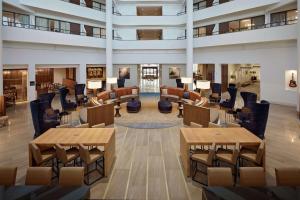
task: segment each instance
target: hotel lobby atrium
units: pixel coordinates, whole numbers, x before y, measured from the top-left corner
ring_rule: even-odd
[[[213,200],[263,200],[267,199],[292,200],[300,199],[300,86],[300,28],[299,19],[300,0],[91,0],[0,0],[2,22],[0,30],[0,200],[35,199],[57,199],[74,200],[78,199]]]

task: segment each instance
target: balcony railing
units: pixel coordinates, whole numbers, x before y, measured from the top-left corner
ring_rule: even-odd
[[[223,3],[215,2],[210,5],[200,5],[204,2],[207,2],[205,1],[198,2],[193,4],[194,7],[193,8],[194,11],[196,11],[211,7],[226,3],[234,0],[229,0]]]
[[[29,24],[14,22],[3,20],[2,23],[3,26],[6,26],[20,28],[36,30],[51,32],[61,33],[68,34],[84,36],[91,37],[100,38],[105,39],[107,35],[101,34],[101,30],[103,30],[103,28],[100,28],[100,34],[95,34],[89,35],[88,33],[84,32],[78,32],[67,29],[59,28],[55,28],[42,26]]]
[[[95,1],[92,1],[92,7],[88,6],[86,3],[82,2],[79,3],[81,4],[77,4],[70,2],[68,1],[70,0],[62,0],[62,1],[70,3],[77,5],[83,6],[84,7],[93,9],[104,12],[106,11],[106,5]]]
[[[248,31],[261,29],[270,28],[281,26],[283,26],[295,24],[297,23],[297,19],[293,20],[289,20],[287,21],[275,22],[271,23],[262,25],[254,25],[252,26],[234,29],[227,32],[223,32],[217,31],[209,33],[202,33],[194,34],[194,38],[204,37],[208,36],[224,34],[237,32]],[[198,28],[193,28],[196,29],[201,27],[196,27]]]

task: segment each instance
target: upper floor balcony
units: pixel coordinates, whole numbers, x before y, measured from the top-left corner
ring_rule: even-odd
[[[211,28],[203,32],[194,35],[194,48],[209,47],[228,45],[246,44],[250,43],[271,42],[289,40],[297,40],[297,20],[291,20],[293,21],[288,21],[277,23],[279,22],[255,26],[242,27],[235,29],[230,29],[228,32],[221,29],[221,30],[213,32]]]
[[[183,14],[182,15],[178,15],[150,16],[146,16],[126,15],[114,15],[113,18],[113,24],[120,26],[175,26],[182,25],[186,24],[186,16],[187,15]]]
[[[19,0],[20,4],[24,5],[25,6],[31,7],[39,9],[51,11],[59,13],[92,20],[97,21],[105,22],[106,21],[106,17],[105,12],[106,8],[105,5],[98,3],[98,4],[93,1],[89,1],[89,3],[83,3],[83,1],[77,0],[72,1],[73,3],[69,1],[65,0]],[[75,3],[78,2],[80,3]]]
[[[122,50],[166,50],[185,49],[186,47],[186,40],[184,39],[173,39],[165,40],[167,39],[163,40],[113,40],[113,49]]]
[[[106,48],[106,42],[105,35],[102,35],[101,30],[99,34],[89,31],[85,32],[81,32],[78,28],[65,29],[60,26],[58,28],[45,26],[35,25],[20,23],[5,21],[3,21],[2,33],[2,37],[3,41],[23,42],[30,43],[35,43],[55,45],[79,46],[83,47],[100,48]]]
[[[279,0],[250,0],[252,1],[246,0],[229,0],[231,1],[225,0],[227,1],[218,1],[224,3],[218,3],[208,7],[206,6],[199,7],[199,10],[196,9],[195,13],[194,11],[194,21],[199,21],[206,20],[211,18],[224,16],[230,14],[253,9],[257,8],[261,8],[275,4],[281,1]]]

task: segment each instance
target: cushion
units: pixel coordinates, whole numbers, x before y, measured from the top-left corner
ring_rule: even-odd
[[[162,95],[168,95],[168,89],[162,89]]]
[[[132,89],[132,95],[137,95],[138,94],[138,90],[136,89]]]
[[[188,92],[184,92],[183,95],[184,100],[185,99],[189,99],[190,97],[190,93]]]
[[[103,99],[99,99],[98,102],[99,104],[103,105],[104,103]]]
[[[116,93],[112,92],[110,94],[110,99],[115,99],[116,97]]]

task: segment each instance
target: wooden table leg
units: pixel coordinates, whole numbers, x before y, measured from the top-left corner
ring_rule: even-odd
[[[187,177],[191,176],[190,175],[190,165],[189,150],[189,146],[186,142],[181,132],[180,135],[180,156],[183,168],[184,175]]]
[[[31,148],[31,144],[29,144],[28,147],[29,161],[29,167],[32,167],[33,165],[33,158]]]
[[[114,132],[109,142],[104,148],[104,155],[105,175],[106,177],[109,176],[112,170],[113,164],[116,157],[115,154],[115,132]]]

